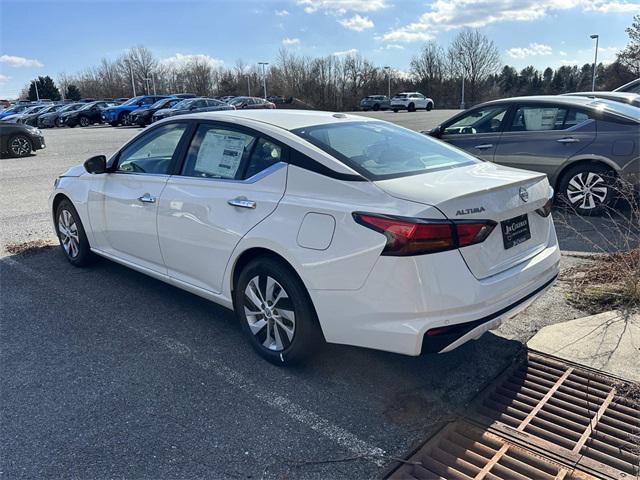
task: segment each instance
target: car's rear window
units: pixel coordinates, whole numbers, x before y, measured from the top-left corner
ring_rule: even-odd
[[[349,166],[369,180],[378,180],[413,175],[446,168],[453,168],[478,162],[475,158],[444,143],[422,134],[384,122],[346,122],[321,125],[292,130],[295,134],[305,139]]]

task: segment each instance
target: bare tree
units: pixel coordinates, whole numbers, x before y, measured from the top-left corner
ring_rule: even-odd
[[[495,44],[485,35],[476,30],[466,30],[459,32],[450,45],[448,51],[449,65],[455,77],[464,75],[468,83],[469,99],[473,104],[480,99],[480,92],[481,84],[491,75],[497,72],[501,65],[499,52]]]

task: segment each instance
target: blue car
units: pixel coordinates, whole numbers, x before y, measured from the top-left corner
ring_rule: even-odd
[[[167,98],[167,95],[152,95],[150,96],[137,96],[128,100],[124,103],[105,109],[102,114],[102,120],[108,123],[112,126],[124,125],[126,126],[130,125],[130,121],[129,116],[131,112],[140,108],[145,108],[150,106],[161,99]]]
[[[22,113],[28,108],[32,107],[34,105],[27,103],[23,103],[25,104],[18,104],[4,110],[0,111],[0,119],[13,115]]]

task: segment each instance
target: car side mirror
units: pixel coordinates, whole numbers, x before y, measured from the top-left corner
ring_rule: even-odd
[[[441,126],[437,126],[427,132],[430,136],[432,136],[436,138],[440,138],[442,135],[442,128]]]
[[[98,155],[90,158],[85,161],[83,165],[86,171],[91,174],[99,174],[106,173],[106,160],[107,162],[106,156],[102,155]]]

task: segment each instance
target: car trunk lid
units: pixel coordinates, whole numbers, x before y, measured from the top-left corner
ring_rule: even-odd
[[[445,169],[412,176],[376,181],[376,185],[394,197],[435,207],[451,220],[493,220],[498,224],[484,242],[458,249],[475,277],[481,279],[497,274],[522,262],[542,251],[547,245],[552,226],[549,219],[535,212],[549,200],[551,191],[545,174],[501,166],[486,162],[449,169]]]

